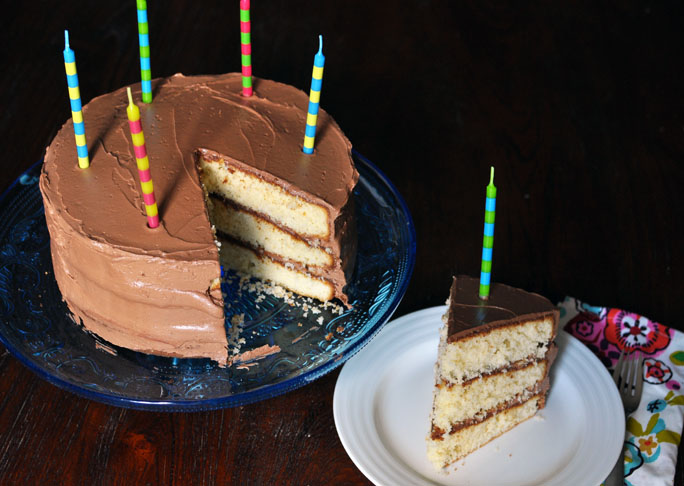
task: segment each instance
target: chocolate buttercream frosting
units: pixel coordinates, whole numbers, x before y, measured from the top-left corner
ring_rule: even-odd
[[[321,109],[314,155],[306,155],[301,152],[309,97],[303,92],[286,84],[255,79],[255,94],[247,99],[241,95],[241,75],[235,74],[186,77],[180,74],[153,81],[153,103],[138,103],[161,225],[154,229],[148,228],[126,112],[127,98],[124,88],[94,99],[82,108],[91,166],[84,170],[78,167],[72,119],[66,122],[46,151],[40,182],[50,236],[55,275],[63,296],[77,321],[112,343],[148,353],[183,357],[204,355],[225,364],[227,357],[222,297],[217,283],[220,273],[218,254],[196,166],[196,152],[203,149],[241,162],[270,178],[277,178],[288,190],[319,202],[329,210],[332,228],[341,216],[358,177],[351,158],[351,145],[333,119]],[[138,85],[132,87],[135,101],[141,99]]]
[[[489,299],[484,300],[479,297],[479,280],[466,276],[455,276],[453,280],[451,289],[447,321],[449,342],[474,334],[485,332],[498,327],[517,324],[521,321],[558,314],[558,311],[549,300],[538,294],[529,292],[503,284],[496,283],[491,286]]]

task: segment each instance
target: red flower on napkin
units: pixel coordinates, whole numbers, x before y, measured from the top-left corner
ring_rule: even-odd
[[[617,309],[610,309],[606,317],[605,336],[607,341],[617,346],[620,350],[631,351],[640,350],[646,354],[657,357],[670,343],[672,336],[672,330],[643,316]]]
[[[617,361],[622,350],[629,351],[639,350],[652,357],[656,357],[663,353],[665,349],[670,343],[675,331],[635,313],[631,313],[618,309],[588,306],[578,301],[574,301],[575,310],[577,314],[570,318],[564,327],[566,331],[582,341],[607,367],[612,368]]]

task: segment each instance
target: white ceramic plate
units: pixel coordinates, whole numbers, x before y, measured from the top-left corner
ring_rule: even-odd
[[[433,375],[442,316],[447,307],[441,306],[418,311],[388,323],[372,341],[344,366],[337,381],[334,398],[334,417],[339,436],[348,454],[360,470],[375,484],[391,486],[423,484],[452,485],[598,485],[608,474],[620,454],[624,438],[625,423],[620,398],[608,372],[598,359],[579,341],[561,330],[558,336],[559,354],[551,373],[551,387],[545,408],[532,418],[451,466],[445,472],[435,470],[427,458],[425,440],[429,427],[429,413],[432,405]]]

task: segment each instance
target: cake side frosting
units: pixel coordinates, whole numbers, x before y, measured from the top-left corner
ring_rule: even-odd
[[[222,300],[217,284],[220,274],[219,257],[196,166],[196,151],[203,148],[240,161],[266,177],[277,177],[294,193],[305,194],[327,208],[334,228],[358,178],[350,155],[351,145],[332,118],[322,110],[319,116],[320,131],[314,156],[301,153],[306,114],[307,94],[290,86],[267,80],[255,80],[255,96],[242,98],[240,74],[210,76],[174,76],[153,81],[154,99],[153,104],[138,103],[162,225],[154,229],[148,229],[126,113],[127,99],[124,88],[96,98],[83,107],[91,164],[87,170],[78,169],[72,120],[67,121],[47,149],[40,178],[57,282],[70,309],[88,328],[113,343],[141,351],[174,356],[207,356],[215,358],[226,346]],[[133,87],[135,99],[139,99],[139,88]]]

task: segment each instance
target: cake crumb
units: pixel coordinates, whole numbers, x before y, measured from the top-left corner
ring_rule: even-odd
[[[114,356],[117,356],[118,354],[116,350],[109,346],[104,344],[97,340],[95,340],[95,348],[106,352]]]
[[[254,362],[250,363],[240,364],[236,366],[236,369],[241,370],[248,370],[253,367],[258,365],[258,363]]]
[[[329,342],[331,341],[333,337],[333,333],[331,332],[329,333],[325,336],[325,340]]]
[[[308,317],[310,313],[316,315],[320,314],[325,310],[329,310],[334,314],[341,315],[345,312],[345,307],[330,301],[322,303],[310,297],[299,296],[272,282],[259,280],[251,281],[252,277],[238,272],[239,281],[238,284],[238,294],[241,295],[241,291],[245,290],[249,292],[257,294],[255,301],[257,303],[263,302],[267,296],[278,297],[291,307],[297,307],[302,309],[303,313],[303,317]]]
[[[292,340],[291,344],[295,344],[303,339],[307,336],[312,332],[318,330],[319,328],[315,326],[312,326],[311,328],[296,338]]]
[[[257,348],[241,353],[234,359],[233,359],[231,364],[237,365],[241,365],[253,361],[260,360],[267,357],[280,352],[281,348],[277,345],[264,345]]]

